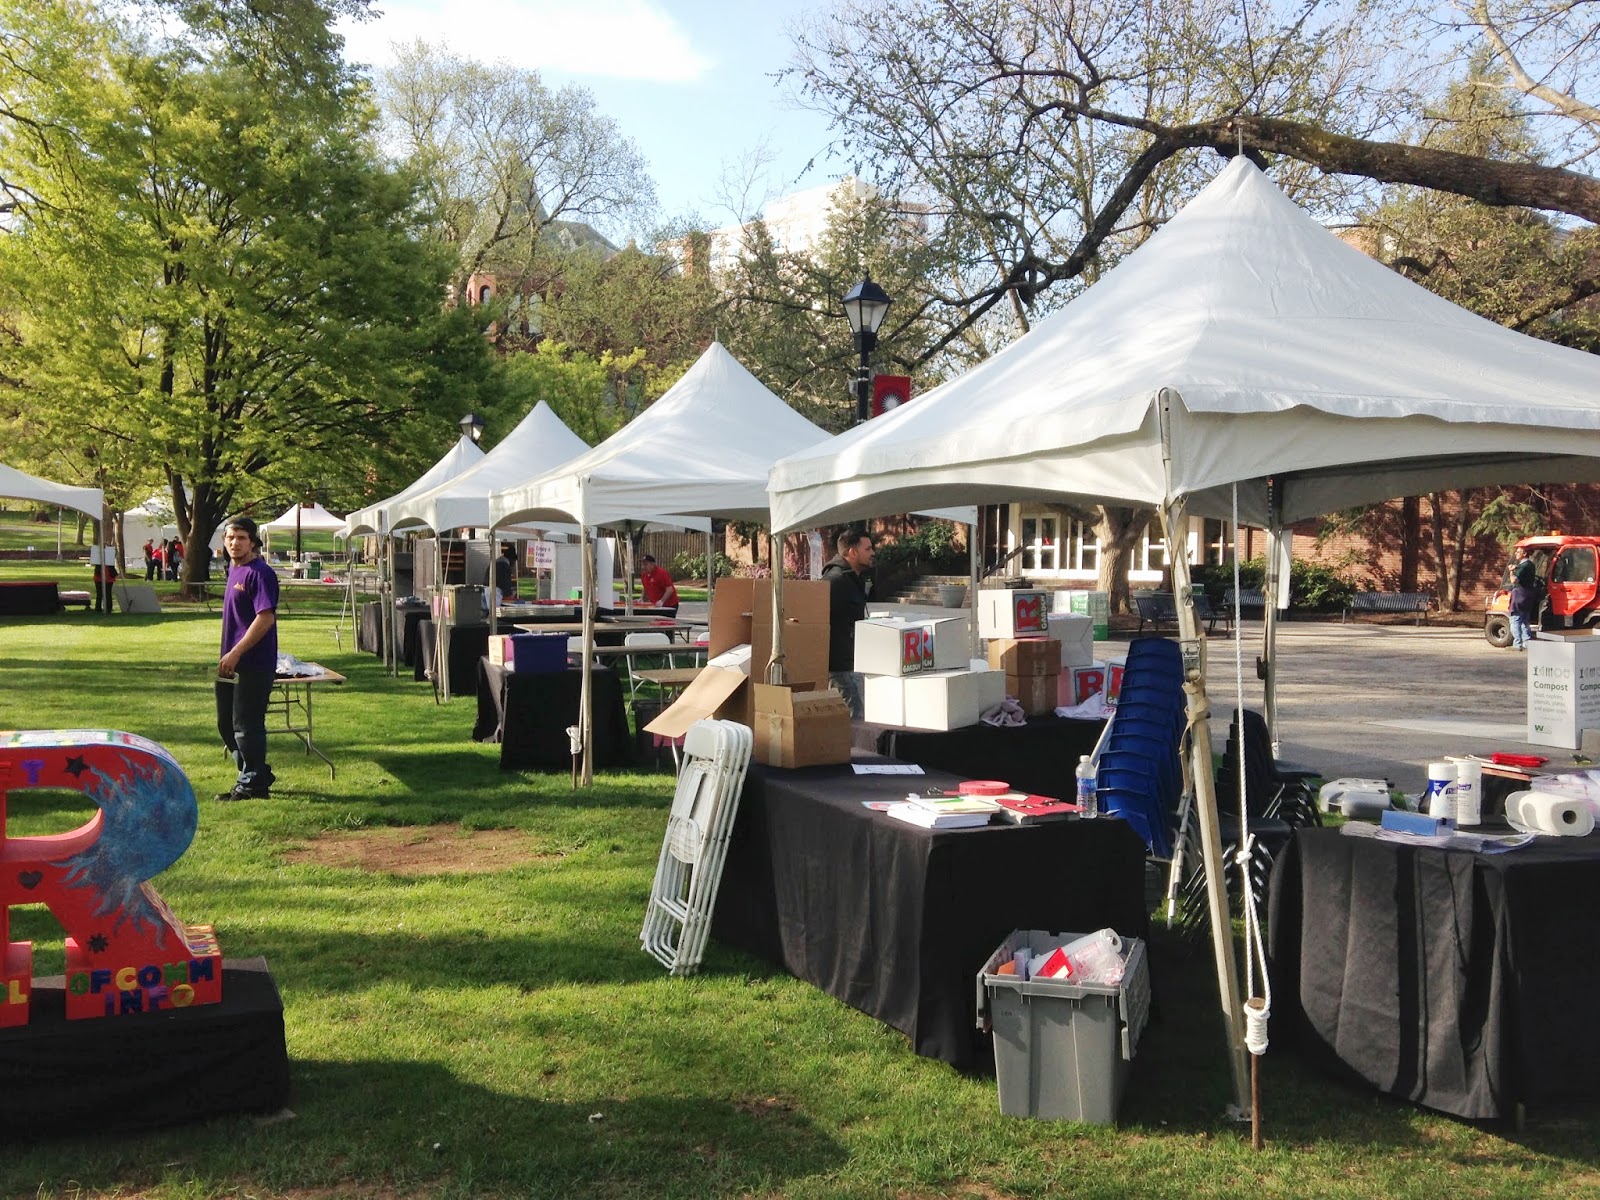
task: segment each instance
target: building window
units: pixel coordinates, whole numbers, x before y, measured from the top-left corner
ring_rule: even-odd
[[[1091,527],[1074,519],[1070,524],[1069,569],[1094,573],[1098,573],[1100,549]]]
[[[479,289],[477,303],[480,305],[485,305],[492,299],[492,287],[489,285],[482,285]]]
[[[1037,572],[1053,572],[1061,570],[1060,551],[1059,518],[1053,515],[1023,516],[1021,534],[1022,549],[1021,566],[1024,573]]]

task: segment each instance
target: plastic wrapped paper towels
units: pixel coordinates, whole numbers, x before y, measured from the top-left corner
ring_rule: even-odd
[[[1562,836],[1588,836],[1595,828],[1595,808],[1589,800],[1570,794],[1526,790],[1512,793],[1506,798],[1505,809],[1507,819],[1514,829],[1524,832]]]

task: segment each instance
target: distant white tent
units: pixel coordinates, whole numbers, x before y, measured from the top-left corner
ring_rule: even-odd
[[[292,532],[298,529],[303,532],[333,532],[341,536],[346,527],[346,519],[332,514],[318,502],[310,505],[293,504],[274,520],[262,524],[261,529],[267,531]]]
[[[0,497],[30,501],[68,508],[83,513],[98,522],[102,520],[104,508],[104,494],[102,489],[61,484],[25,473],[17,469],[0,464]]]
[[[483,457],[439,486],[390,503],[391,529],[399,531],[420,526],[438,532],[465,527],[486,527],[491,524],[489,494],[547,473],[587,452],[591,448],[567,427],[549,405],[541,400],[505,438]],[[562,530],[575,534],[577,530],[568,524]]]
[[[347,536],[375,533],[387,534],[391,531],[390,516],[393,506],[435,488],[460,474],[484,457],[484,452],[468,437],[462,436],[451,449],[421,476],[399,493],[349,514],[345,524]]]

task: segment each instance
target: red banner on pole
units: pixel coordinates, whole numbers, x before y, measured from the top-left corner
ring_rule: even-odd
[[[879,374],[874,377],[870,416],[875,417],[892,410],[911,400],[911,381],[909,376]]]

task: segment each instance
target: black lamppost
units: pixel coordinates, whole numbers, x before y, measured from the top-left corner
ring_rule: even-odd
[[[863,280],[841,299],[860,356],[857,376],[854,385],[857,424],[866,421],[870,414],[871,374],[870,355],[877,342],[877,334],[893,301],[891,297],[877,284],[872,281],[868,272]]]
[[[476,413],[470,412],[461,418],[459,423],[463,436],[468,437],[475,444],[480,440],[485,426],[483,418]]]

